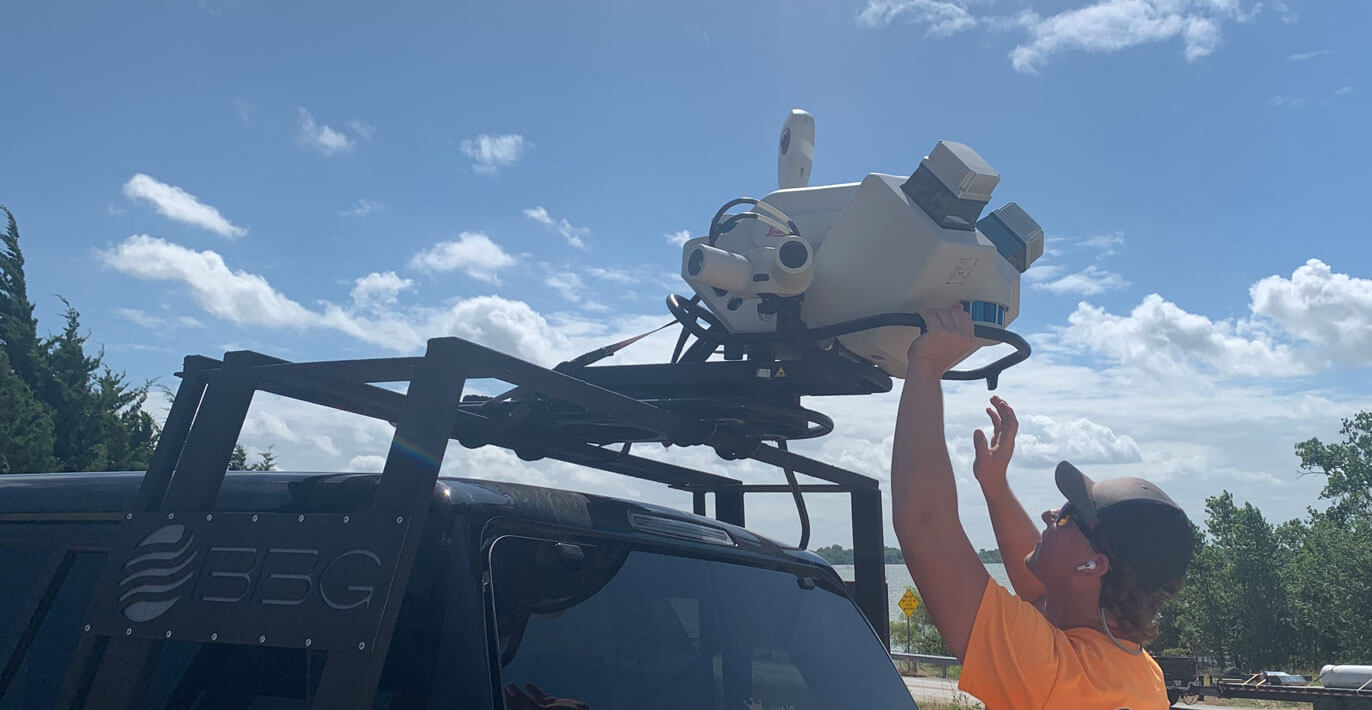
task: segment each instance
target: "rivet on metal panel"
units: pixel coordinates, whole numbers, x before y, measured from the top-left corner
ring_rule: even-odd
[[[170,639],[172,636],[172,632],[171,630],[167,630],[164,635],[164,637]]]
[[[358,646],[358,650],[365,650],[366,645],[365,642],[359,642]]]
[[[127,520],[131,520],[133,516],[134,515],[130,512],[129,512],[125,514],[125,519]]]
[[[298,522],[304,522],[305,520],[305,515],[302,514],[298,516]]]
[[[312,646],[312,639],[310,638],[306,638],[304,642],[304,646],[308,647]]]
[[[132,632],[132,628],[128,627],[127,629],[126,627],[125,635],[127,636],[131,636]]]
[[[90,624],[86,624],[83,628],[85,632],[89,632],[91,630],[91,626]]]
[[[173,520],[176,514],[172,513],[168,513],[167,518],[169,520]]]
[[[350,516],[348,515],[344,515],[342,520],[344,524],[346,524],[350,522]]]
[[[259,643],[265,643],[265,642],[267,638],[265,635],[260,635],[258,639]]]
[[[218,633],[211,633],[210,637],[211,641],[217,641],[218,637]]]
[[[253,522],[257,522],[258,520],[258,515],[254,513],[251,517],[251,521]]]
[[[403,516],[397,516],[396,521],[397,524],[402,524],[404,519]]]
[[[213,515],[211,514],[206,514],[205,518],[207,522],[213,520]]]

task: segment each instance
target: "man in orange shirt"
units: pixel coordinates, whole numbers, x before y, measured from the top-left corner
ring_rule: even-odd
[[[1177,592],[1192,555],[1193,533],[1184,512],[1156,486],[1140,478],[1123,478],[1096,483],[1065,461],[1057,466],[1056,483],[1068,502],[1041,516],[1046,526],[1042,536],[1005,481],[1018,424],[1011,408],[998,397],[992,399],[993,438],[976,431],[974,472],[986,496],[998,544],[1017,597],[990,579],[959,522],[955,481],[944,438],[941,375],[975,345],[971,317],[959,307],[925,311],[926,332],[911,345],[895,432],[892,466],[893,522],[906,564],[936,627],[964,667],[958,684],[993,710],[1013,708],[1087,708],[1147,710],[1169,707],[1161,670],[1142,647],[1156,635],[1155,618],[1163,603]]]

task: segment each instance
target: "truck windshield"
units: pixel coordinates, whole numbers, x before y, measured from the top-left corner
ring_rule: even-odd
[[[575,545],[521,537],[505,537],[495,543],[490,555],[503,688],[509,708],[537,707],[549,697],[568,699],[567,707],[612,710],[655,708],[666,710],[815,710],[835,708],[916,708],[883,647],[853,603],[830,583],[790,572],[623,548],[613,545]]]

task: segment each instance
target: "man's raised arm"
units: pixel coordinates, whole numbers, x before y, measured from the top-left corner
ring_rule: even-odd
[[[893,524],[906,564],[936,627],[954,654],[962,660],[989,576],[967,537],[958,518],[956,484],[944,437],[941,375],[975,345],[970,315],[957,306],[923,312],[927,330],[911,346],[894,436],[892,466]]]
[[[981,487],[987,503],[998,547],[1009,579],[1016,593],[1024,600],[1036,604],[1045,594],[1044,586],[1027,568],[1025,560],[1041,537],[1033,520],[1011,490],[1007,481],[1007,471],[1013,452],[1018,423],[1015,412],[1001,397],[991,397],[991,405],[986,411],[993,424],[993,435],[988,444],[986,434],[978,428],[973,435],[975,452],[974,473]]]

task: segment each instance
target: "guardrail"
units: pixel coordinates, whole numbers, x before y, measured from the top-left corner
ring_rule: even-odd
[[[902,660],[914,663],[921,663],[939,666],[941,677],[947,678],[947,667],[954,665],[958,665],[961,663],[956,657],[919,654],[912,654],[895,652],[891,652],[890,655],[893,660]]]

